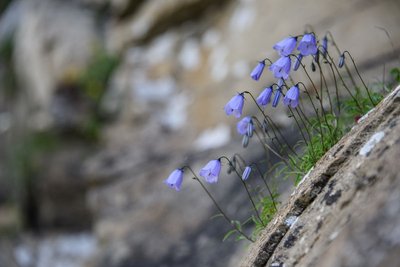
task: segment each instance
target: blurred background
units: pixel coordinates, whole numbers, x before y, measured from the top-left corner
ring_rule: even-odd
[[[259,60],[266,57],[277,59],[272,45],[287,36],[302,34],[307,24],[312,26],[319,37],[331,30],[340,47],[352,53],[369,83],[384,81],[391,65],[397,65],[400,48],[400,2],[396,0],[329,0],[323,1],[237,0],[0,0],[0,267],[137,266],[237,266],[247,247],[245,242],[221,241],[229,226],[220,218],[210,219],[216,212],[207,196],[189,179],[185,179],[182,190],[178,193],[166,187],[163,181],[173,169],[189,162],[196,171],[210,159],[239,152],[249,160],[261,158],[262,152],[255,143],[243,150],[234,127],[236,120],[223,114],[223,105],[238,91],[248,90],[258,94],[263,87],[274,81],[268,72],[258,83],[250,79],[249,73]],[[231,177],[227,176],[213,189],[224,208],[237,218],[246,218],[250,209],[243,193]],[[286,132],[292,132],[291,123],[283,109],[271,115]],[[245,113],[251,114],[252,109],[246,106]]]

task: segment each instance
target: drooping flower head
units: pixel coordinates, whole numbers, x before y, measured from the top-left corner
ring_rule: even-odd
[[[316,39],[314,35],[315,34],[310,33],[309,34],[305,34],[299,43],[298,48],[297,48],[303,56],[313,55],[317,53],[318,48],[317,47]]]
[[[295,108],[298,106],[299,100],[299,89],[297,85],[294,85],[288,90],[284,98],[283,103],[283,104],[287,106],[289,105],[293,108]]]
[[[251,167],[247,166],[246,167],[243,172],[242,176],[242,180],[244,181],[248,179],[250,175],[251,171]]]
[[[175,169],[164,182],[166,184],[171,188],[177,190],[175,191],[180,191],[182,182],[183,180],[183,170],[181,169]]]
[[[219,180],[218,179],[221,169],[221,163],[220,159],[216,159],[218,160],[212,160],[210,161],[200,170],[199,175],[205,178],[206,182],[209,183],[215,183]]]
[[[264,89],[258,97],[256,101],[259,106],[265,107],[270,101],[272,94],[273,91],[271,87],[268,87]]]
[[[345,61],[345,57],[344,53],[342,53],[339,58],[338,67],[341,68],[344,66]]]
[[[283,56],[273,63],[269,68],[269,70],[273,72],[273,73],[276,78],[280,78],[287,79],[289,75],[291,67],[291,62],[290,57],[286,56]]]
[[[225,112],[228,116],[232,114],[237,118],[239,118],[241,117],[244,103],[244,97],[243,93],[235,95],[224,107]]]
[[[304,56],[300,54],[298,55],[297,56],[293,69],[295,71],[297,71],[301,63],[303,57]]]
[[[247,116],[245,117],[237,123],[237,132],[241,135],[245,135],[247,133],[248,129],[248,125],[251,121],[251,117],[249,116]]]
[[[273,46],[273,49],[277,50],[280,56],[289,56],[292,52],[296,46],[297,42],[297,37],[288,37],[280,41]]]
[[[272,107],[275,107],[273,108],[277,107],[278,104],[280,99],[281,94],[281,90],[280,88],[276,90],[275,93],[272,105]]]
[[[264,61],[260,61],[258,64],[253,70],[250,75],[252,79],[258,81],[260,78],[262,74],[265,67],[265,63]]]

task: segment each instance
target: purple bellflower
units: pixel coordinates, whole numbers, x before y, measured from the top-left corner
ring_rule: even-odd
[[[251,117],[249,116],[247,116],[245,117],[237,123],[237,132],[241,135],[245,135],[247,133],[248,125],[251,121]]]
[[[249,178],[251,172],[251,168],[252,167],[246,166],[243,172],[242,176],[242,180],[245,181]]]
[[[224,107],[225,112],[228,116],[232,114],[237,118],[239,118],[241,117],[244,103],[244,98],[243,93],[235,95]]]
[[[269,70],[273,72],[274,76],[277,78],[281,78],[286,79],[288,78],[291,67],[291,62],[290,57],[286,56],[283,56],[273,63],[269,68]]]
[[[177,190],[175,191],[180,191],[182,182],[183,180],[183,170],[181,169],[175,169],[164,182],[166,184],[171,188]]]
[[[284,80],[282,79],[278,79],[277,83],[279,90],[284,84]]]
[[[297,71],[300,66],[303,56],[303,55],[299,54],[299,56],[298,54],[293,68],[294,71]]]
[[[278,104],[280,99],[281,94],[281,90],[279,89],[277,89],[275,93],[274,99],[273,100],[272,107],[275,107],[273,108],[277,107]]]
[[[205,178],[206,182],[212,184],[210,183],[215,183],[219,180],[218,179],[221,169],[221,163],[220,159],[216,159],[218,160],[212,160],[210,161],[200,170],[199,175]]]
[[[280,41],[273,46],[273,49],[277,50],[280,56],[289,56],[292,52],[296,46],[297,42],[297,37],[288,37]]]
[[[317,46],[316,40],[314,34],[310,34],[312,33],[308,34],[305,34],[299,43],[298,48],[297,48],[303,56],[313,55],[316,54],[318,49]]]
[[[262,74],[265,67],[265,63],[264,61],[260,61],[258,64],[253,70],[250,75],[253,80],[258,81],[260,78]]]
[[[265,107],[270,101],[272,94],[273,91],[271,87],[268,87],[264,89],[258,97],[256,101],[259,106]]]
[[[288,90],[284,98],[283,103],[283,104],[287,106],[289,105],[293,108],[295,108],[298,106],[299,100],[299,89],[297,85],[294,85]]]

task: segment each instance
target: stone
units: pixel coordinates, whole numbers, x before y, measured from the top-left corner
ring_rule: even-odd
[[[396,100],[396,95],[400,90],[398,86],[394,91],[381,102],[364,120],[360,122],[322,158],[308,175],[307,180],[300,184],[285,205],[281,207],[276,216],[277,223],[268,225],[242,262],[241,266],[380,266],[395,266],[399,260],[398,251],[400,251],[400,218],[398,210],[400,182],[398,172],[397,160],[400,156],[399,151],[400,140],[397,134],[400,128],[400,106]],[[294,213],[297,217],[295,226],[287,227],[287,221],[292,220]],[[275,237],[279,232],[279,238]]]
[[[35,0],[23,2],[22,13],[15,35],[15,62],[17,75],[21,83],[21,87],[26,89],[30,99],[27,109],[30,114],[30,122],[32,128],[41,129],[46,128],[52,123],[52,119],[48,112],[52,96],[59,81],[68,77],[76,75],[84,69],[93,52],[93,48],[99,40],[96,31],[94,15],[90,10],[83,9],[72,2],[54,1],[50,0],[40,1]]]

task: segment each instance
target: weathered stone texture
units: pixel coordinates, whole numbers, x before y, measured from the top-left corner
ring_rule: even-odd
[[[242,266],[370,266],[397,266],[400,261],[398,254],[400,250],[400,193],[400,181],[398,160],[400,156],[400,140],[398,133],[400,126],[400,87],[399,87],[371,112],[319,161],[311,172],[303,180],[296,189],[286,205],[281,208],[275,220],[267,227],[258,240],[251,248],[248,255],[242,262]]]

